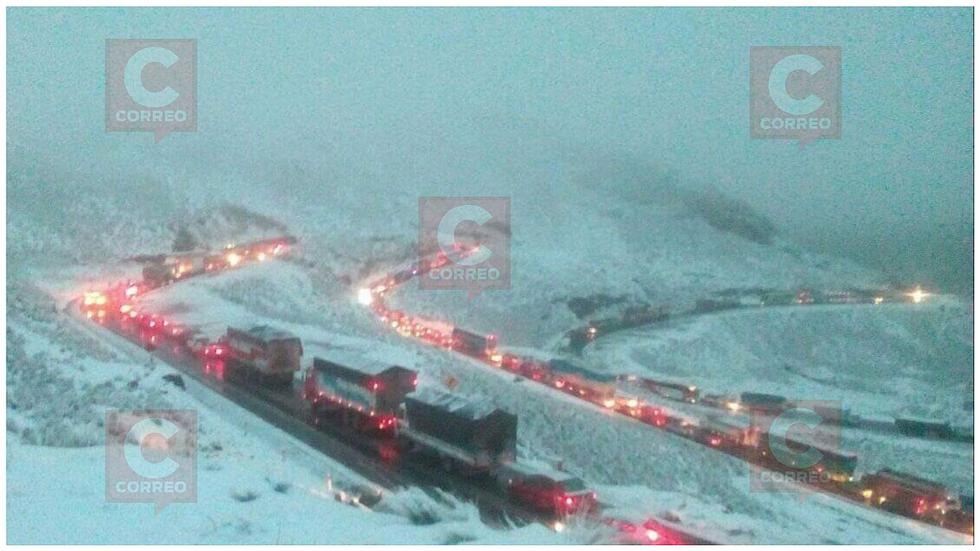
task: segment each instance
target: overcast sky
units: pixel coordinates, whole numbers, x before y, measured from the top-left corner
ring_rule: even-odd
[[[754,205],[791,238],[827,252],[850,256],[900,276],[933,281],[946,288],[972,292],[973,174],[973,10],[841,9],[419,10],[22,10],[8,10],[8,128],[10,139],[55,162],[83,163],[90,169],[157,158],[179,159],[182,152],[214,151],[208,164],[216,170],[259,153],[293,158],[298,152],[342,152],[346,159],[398,163],[433,150],[447,163],[480,147],[482,136],[512,132],[515,142],[532,133],[569,149],[645,161],[693,187],[711,184]],[[156,145],[150,136],[104,133],[104,78],[105,38],[197,38],[199,61],[200,124],[196,134],[171,135]],[[748,124],[749,47],[760,45],[833,45],[842,48],[842,137],[799,147],[794,141],[750,139]]]

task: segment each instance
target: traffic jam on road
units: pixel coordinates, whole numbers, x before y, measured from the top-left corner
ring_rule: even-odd
[[[941,484],[887,468],[859,477],[854,476],[859,459],[855,454],[819,446],[811,442],[797,442],[786,438],[787,446],[798,449],[815,448],[823,459],[805,466],[779,459],[764,443],[769,440],[760,428],[736,419],[718,415],[703,417],[681,415],[666,408],[648,403],[636,395],[622,394],[619,383],[621,378],[604,376],[562,359],[545,360],[512,354],[501,348],[497,335],[474,333],[446,322],[429,319],[388,308],[385,300],[402,284],[447,264],[449,260],[445,253],[439,252],[372,282],[358,291],[358,301],[372,310],[382,322],[401,335],[466,356],[481,363],[513,374],[582,400],[602,409],[694,441],[780,475],[778,480],[796,483],[857,503],[965,534],[973,535],[972,496],[956,495]],[[661,396],[684,403],[701,404],[718,409],[771,411],[766,404],[752,402],[753,393],[747,393],[744,401],[719,401],[714,397],[701,397],[696,386],[629,376],[625,378]],[[788,305],[814,304],[812,292],[783,293],[790,298],[782,301],[770,296],[771,304]],[[918,288],[906,293],[887,294],[888,300],[919,303],[930,295]],[[632,317],[645,320],[659,320],[666,314],[664,310],[655,309]],[[867,293],[869,303],[880,304],[887,298],[883,293]],[[827,303],[851,303],[838,300]]]
[[[598,497],[581,480],[556,470],[522,464],[516,453],[517,417],[508,412],[464,400],[438,388],[418,388],[418,373],[400,366],[374,363],[347,355],[342,358],[316,358],[301,376],[302,398],[308,405],[306,421],[316,426],[340,426],[373,442],[380,457],[408,456],[471,479],[535,514],[555,530],[562,530],[570,518],[588,518],[610,525],[630,543],[689,543],[706,541],[652,519],[639,523],[602,517]],[[973,534],[972,497],[952,495],[943,485],[887,468],[855,479],[856,455],[824,448],[820,462],[802,468],[776,459],[765,445],[759,427],[722,416],[696,417],[646,402],[638,394],[623,394],[623,379],[673,401],[730,410],[734,403],[701,396],[695,386],[635,377],[606,377],[563,359],[544,360],[513,354],[501,347],[496,336],[472,332],[443,321],[427,319],[387,308],[385,298],[406,282],[450,261],[441,253],[381,279],[358,291],[357,299],[395,332],[530,380],[608,411],[699,443],[818,490],[865,505],[966,534]],[[272,327],[228,328],[225,335],[213,340],[199,334],[194,328],[140,308],[140,299],[154,290],[199,275],[222,271],[286,256],[297,241],[290,236],[227,247],[222,252],[161,255],[145,264],[142,281],[121,281],[100,291],[86,291],[78,303],[85,317],[104,325],[117,324],[134,329],[142,345],[157,346],[166,343],[184,348],[199,357],[203,372],[220,379],[237,380],[273,389],[290,387],[301,368],[304,347],[298,338]],[[746,399],[735,408],[765,407]]]
[[[618,543],[665,544],[711,543],[658,520],[630,521],[604,516],[598,496],[582,480],[556,469],[523,462],[517,456],[517,416],[484,403],[471,402],[437,388],[419,388],[417,372],[400,366],[375,362],[340,352],[325,358],[315,357],[307,369],[303,369],[304,348],[300,339],[275,327],[229,328],[217,340],[202,336],[194,328],[143,308],[140,300],[152,291],[197,276],[285,257],[297,241],[289,236],[226,247],[222,252],[178,253],[154,257],[144,266],[142,281],[121,281],[101,290],[86,291],[79,301],[80,314],[151,349],[166,346],[195,355],[204,375],[252,389],[261,389],[260,398],[274,393],[277,401],[290,394],[295,381],[304,404],[304,422],[358,439],[385,461],[411,461],[479,487],[560,532],[572,521],[600,523],[612,528]],[[497,348],[492,340],[459,330],[445,334],[432,327],[410,327],[409,333],[437,345],[463,350],[475,357]],[[390,313],[387,318],[397,330],[407,328]],[[578,383],[568,378],[569,389]]]

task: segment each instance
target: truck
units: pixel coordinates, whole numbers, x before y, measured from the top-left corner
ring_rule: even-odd
[[[227,344],[229,360],[246,375],[257,377],[263,383],[282,385],[291,384],[294,375],[300,368],[300,361],[303,354],[303,348],[300,339],[290,333],[265,325],[260,325],[244,331],[230,326],[223,341]]]
[[[566,473],[518,463],[510,463],[500,467],[495,474],[497,482],[511,498],[524,504],[534,510],[559,520],[578,513],[587,514],[595,511],[598,506],[597,495],[586,487],[582,480]]]
[[[406,396],[415,391],[418,381],[416,372],[398,365],[361,358],[346,356],[342,358],[335,355],[330,359],[315,357],[311,368],[307,370],[304,382],[304,399],[309,403],[312,420],[316,423],[332,418],[343,425],[360,431],[393,436],[397,434],[397,420],[404,415],[402,404]]]
[[[157,288],[172,283],[176,278],[177,263],[171,260],[161,258],[161,260],[145,264],[142,271],[143,279],[150,288]]]
[[[632,383],[671,400],[693,403],[697,402],[701,396],[699,390],[696,386],[681,383],[659,380],[641,377],[628,377],[627,380]]]
[[[245,257],[252,260],[263,261],[270,258],[286,254],[290,248],[298,242],[296,238],[292,236],[282,236],[280,237],[259,240],[251,243],[242,252]]]
[[[161,255],[154,257],[148,257],[142,271],[144,281],[153,289],[171,283],[176,280],[200,274],[205,272],[206,253],[200,252],[189,252],[171,255]]]
[[[789,407],[789,402],[785,397],[777,395],[752,392],[741,392],[739,399],[740,406],[748,410],[763,413],[777,414],[783,411]]]
[[[954,432],[949,422],[936,420],[911,418],[911,417],[895,418],[895,427],[903,435],[925,438],[930,438],[947,439],[952,437]]]
[[[472,356],[480,358],[488,357],[497,349],[497,339],[495,335],[480,335],[458,328],[454,328],[452,332],[453,345],[453,349],[459,352]]]
[[[888,469],[882,469],[876,473],[865,475],[861,480],[863,497],[871,504],[886,510],[916,517],[930,517],[943,514],[948,509],[953,510],[961,508],[947,488],[939,484],[904,473]]]
[[[696,313],[707,313],[740,308],[741,304],[737,301],[733,300],[715,299],[699,299],[695,302],[694,311]]]
[[[761,453],[765,456],[772,452],[769,462],[775,470],[809,473],[814,481],[842,484],[851,482],[859,459],[857,455],[851,452],[836,450],[825,444],[820,444],[808,439],[798,439],[781,437],[775,438],[768,432],[761,435],[769,445],[761,447]]]
[[[758,448],[760,441],[761,429],[752,423],[748,417],[740,415],[709,415],[701,425],[710,432],[711,438],[718,438],[716,446],[735,447]]]
[[[447,470],[454,470],[465,474],[486,473],[491,472],[499,466],[514,461],[516,457],[517,416],[485,403],[465,399],[455,395],[432,389],[405,397],[406,419],[400,434],[412,443],[414,451],[436,456]]]
[[[566,360],[556,358],[549,361],[549,365],[551,372],[551,382],[556,388],[594,403],[609,408],[614,402],[616,394],[615,383],[617,377],[595,372]]]
[[[625,309],[622,316],[622,322],[628,327],[651,323],[665,320],[669,318],[669,309],[664,306],[633,306]]]
[[[173,275],[174,279],[179,279],[202,274],[205,272],[205,253],[189,253],[174,256]]]

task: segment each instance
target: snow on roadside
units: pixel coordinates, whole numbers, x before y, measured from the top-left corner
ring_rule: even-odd
[[[222,399],[205,404],[162,378],[176,372],[132,346],[122,345],[60,312],[56,302],[32,285],[8,284],[7,415],[8,542],[13,543],[159,544],[186,543],[498,543],[512,541],[550,543],[576,537],[572,534],[557,535],[539,524],[511,530],[493,529],[482,523],[475,508],[467,504],[446,505],[412,489],[387,494],[375,513],[333,501],[328,485],[369,486],[368,482],[346,467],[310,449]],[[190,504],[172,504],[155,516],[152,504],[118,504],[105,501],[104,409],[193,408],[199,415],[198,502]],[[418,519],[418,509],[429,511],[422,525]]]
[[[522,457],[562,464],[562,468],[596,486],[618,514],[639,520],[651,516],[677,518],[680,526],[717,541],[741,543],[806,543],[816,541],[861,542],[960,542],[962,538],[941,530],[925,530],[908,520],[846,504],[822,495],[802,502],[797,495],[751,492],[748,488],[748,467],[738,460],[602,410],[483,365],[394,336],[364,310],[334,296],[324,296],[299,263],[269,263],[167,288],[146,298],[151,310],[170,311],[178,320],[217,325],[224,322],[268,323],[293,331],[311,344],[306,362],[315,354],[328,354],[336,346],[385,359],[421,371],[421,386],[440,385],[450,376],[458,381],[457,392],[482,398],[519,415],[519,446]],[[263,288],[276,288],[281,299],[270,303]],[[847,526],[846,530],[829,535],[826,526]]]

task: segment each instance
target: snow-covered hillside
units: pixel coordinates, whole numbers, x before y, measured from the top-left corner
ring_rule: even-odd
[[[420,371],[422,387],[441,387],[449,376],[459,381],[454,392],[485,400],[519,415],[519,453],[523,458],[555,465],[586,479],[613,508],[609,514],[638,519],[654,516],[676,520],[681,526],[714,540],[730,542],[867,542],[960,541],[947,533],[910,526],[906,520],[866,511],[819,494],[802,501],[797,494],[754,492],[748,488],[748,466],[736,460],[547,390],[450,354],[424,347],[397,337],[355,303],[353,293],[313,284],[322,275],[300,262],[274,262],[192,280],[151,294],[142,304],[146,308],[216,334],[226,324],[270,323],[297,333],[305,342],[308,355],[330,356],[331,352],[354,353],[394,362]],[[831,537],[822,527],[828,523],[844,523],[851,528]],[[814,517],[822,519],[822,524],[810,522]]]
[[[536,158],[518,168],[482,174],[481,184],[464,188],[427,184],[422,173],[405,172],[397,186],[391,174],[331,173],[331,178],[302,171],[264,177],[191,171],[184,180],[154,184],[155,194],[134,196],[124,182],[108,185],[103,176],[71,177],[80,184],[58,192],[58,175],[40,178],[15,157],[10,180],[8,259],[12,281],[37,280],[62,303],[87,285],[139,269],[116,261],[131,255],[167,251],[180,227],[187,227],[199,243],[215,247],[249,237],[288,232],[300,238],[299,258],[191,281],[150,296],[154,308],[219,334],[226,323],[269,321],[300,334],[314,355],[339,346],[399,362],[422,371],[422,384],[438,386],[447,375],[460,380],[459,392],[487,399],[520,415],[520,447],[525,457],[563,465],[616,500],[624,515],[666,515],[710,538],[735,542],[876,542],[948,541],[950,536],[817,496],[802,503],[796,496],[749,492],[746,465],[695,445],[606,414],[445,354],[420,349],[383,330],[354,300],[359,284],[400,262],[414,259],[419,196],[437,193],[510,195],[512,203],[513,288],[469,298],[462,292],[424,292],[407,285],[392,300],[393,305],[480,330],[497,331],[505,344],[544,349],[580,321],[568,306],[570,299],[605,295],[654,304],[689,301],[723,289],[871,286],[883,283],[882,277],[849,263],[806,252],[784,240],[746,206],[717,197],[705,203],[694,193],[662,182],[654,170],[596,168],[585,163]],[[927,362],[934,370],[950,369],[940,380],[953,382],[964,366],[928,359],[951,343],[949,361],[973,358],[968,342],[972,323],[955,309],[882,314],[883,319],[846,313],[842,321],[794,319],[807,314],[770,311],[753,313],[757,320],[741,325],[707,318],[658,333],[619,336],[608,346],[642,363],[653,354],[652,369],[674,369],[710,389],[741,390],[738,376],[752,378],[749,358],[766,358],[766,369],[779,373],[784,363],[821,370],[814,377],[824,377],[834,365],[861,364],[867,386],[874,387],[871,355],[884,342],[903,342],[893,361]],[[87,445],[97,444],[97,410],[89,409],[85,416],[59,416],[57,432],[79,432]],[[850,527],[833,537],[811,519],[816,516]],[[15,397],[37,381],[20,383],[15,371],[7,393]],[[823,348],[814,341],[803,355],[794,355],[800,340],[832,338]],[[14,346],[27,328],[8,312]],[[53,361],[49,370],[74,376],[74,365]],[[59,349],[68,333],[46,339],[44,347]],[[290,541],[322,541],[303,531]],[[117,398],[121,405],[145,398],[128,394]],[[246,541],[267,541],[274,529],[266,526],[265,534]],[[973,389],[958,385],[955,403]],[[31,442],[19,428],[7,436]],[[51,204],[62,206],[65,215],[51,216]],[[942,386],[930,386],[929,396],[941,396]],[[13,469],[13,477],[36,475],[30,471]],[[816,382],[801,382],[800,389],[818,388]],[[494,532],[486,542],[510,538]],[[132,359],[119,367],[132,374]],[[802,335],[798,327],[822,327]],[[895,337],[895,331],[905,331],[915,338]],[[744,371],[732,371],[737,358]],[[75,454],[83,464],[94,459]],[[913,372],[906,388],[918,380]],[[442,537],[437,529],[425,537]]]
[[[52,544],[349,543],[504,543],[508,542],[569,543],[589,541],[596,534],[571,531],[559,536],[538,524],[508,531],[484,525],[475,506],[451,501],[441,502],[415,489],[387,492],[373,511],[337,502],[333,490],[362,491],[376,487],[355,472],[273,428],[251,414],[185,379],[188,388],[180,388],[167,378],[176,372],[144,351],[62,312],[65,303],[52,300],[41,288],[13,282],[7,289],[7,528],[10,544]],[[152,504],[108,503],[105,498],[105,409],[192,408],[199,416],[197,503],[169,505],[156,515]]]

